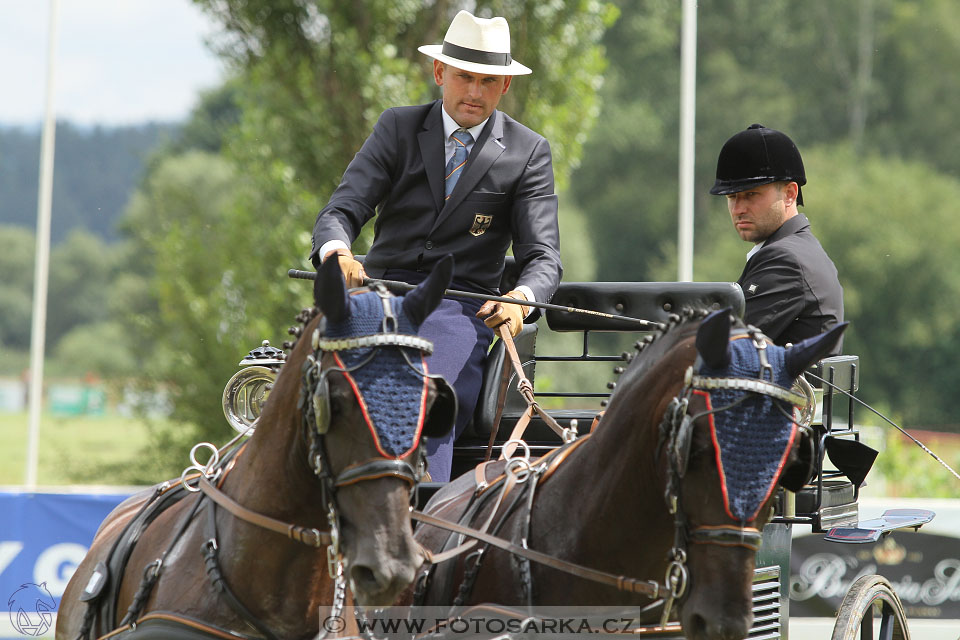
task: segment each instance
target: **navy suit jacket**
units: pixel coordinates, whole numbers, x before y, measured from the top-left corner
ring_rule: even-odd
[[[748,261],[738,281],[743,290],[746,304],[745,321],[759,328],[778,345],[795,344],[806,338],[818,335],[843,321],[843,293],[835,266],[811,231],[809,222],[805,215],[798,214],[785,222]],[[841,353],[842,339],[832,351],[831,356]]]
[[[324,243],[337,238],[350,246],[365,223],[376,215],[374,241],[364,261],[364,268],[371,277],[382,277],[388,268],[428,272],[443,255],[453,254],[455,258],[454,280],[480,290],[497,292],[508,246],[513,243],[513,253],[521,269],[517,284],[529,286],[538,301],[548,301],[558,286],[562,273],[559,249],[558,209],[549,144],[546,139],[499,111],[494,110],[474,146],[450,199],[444,202],[444,139],[440,100],[425,105],[390,108],[381,115],[372,132],[346,170],[340,184],[315,221],[311,259],[318,264],[317,252]]]

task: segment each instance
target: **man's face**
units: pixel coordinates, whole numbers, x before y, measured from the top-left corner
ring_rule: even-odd
[[[434,71],[436,84],[443,87],[443,105],[448,114],[462,127],[470,128],[479,124],[488,118],[498,104],[500,99],[508,90],[512,76],[475,74],[434,60]]]
[[[784,183],[773,183],[753,187],[741,192],[726,195],[728,209],[736,231],[744,241],[759,243],[765,240],[777,230],[787,219]]]

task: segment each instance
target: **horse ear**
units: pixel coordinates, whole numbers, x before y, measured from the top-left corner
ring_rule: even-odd
[[[725,369],[730,363],[729,341],[732,322],[732,309],[729,307],[712,313],[700,324],[697,332],[696,345],[697,351],[706,365],[712,369]]]
[[[338,322],[345,320],[348,314],[348,298],[344,278],[337,259],[332,256],[321,264],[314,281],[314,296],[315,304],[329,321]]]
[[[844,322],[824,333],[804,340],[799,343],[788,348],[785,353],[785,366],[790,378],[796,378],[809,366],[818,361],[832,349],[840,338],[849,323]]]
[[[404,296],[403,305],[404,312],[414,325],[420,325],[423,321],[439,304],[451,281],[454,267],[454,258],[448,254],[438,261],[430,275],[415,289]]]
[[[450,432],[456,421],[458,407],[457,398],[452,386],[442,376],[432,377],[437,393],[426,417],[423,430],[425,437],[440,438]]]

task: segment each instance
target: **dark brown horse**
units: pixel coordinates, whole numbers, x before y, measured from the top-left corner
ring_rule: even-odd
[[[124,502],[105,520],[61,600],[56,637],[65,640],[100,636],[126,624],[122,637],[188,637],[192,629],[216,637],[243,637],[316,638],[321,614],[344,600],[348,585],[356,602],[365,606],[389,603],[412,581],[425,556],[413,538],[410,517],[411,491],[425,470],[421,437],[441,434],[452,425],[455,403],[451,388],[441,379],[428,375],[422,357],[432,346],[416,336],[416,327],[437,305],[453,271],[449,260],[441,264],[422,285],[401,300],[382,289],[347,293],[336,260],[322,267],[315,283],[315,309],[300,315],[305,327],[280,371],[251,438],[220,470],[211,466],[187,481],[192,490],[185,491],[180,483],[139,494]],[[390,383],[385,397],[381,386]]]
[[[520,473],[503,475],[505,463],[493,463],[481,473],[461,476],[434,496],[423,511],[429,515],[483,530],[515,545],[511,550],[482,542],[451,559],[440,561],[418,580],[416,604],[449,606],[494,603],[511,606],[614,606],[638,611],[673,591],[687,638],[744,639],[752,622],[751,589],[760,530],[769,519],[776,481],[797,490],[812,474],[812,457],[805,455],[792,410],[802,399],[788,389],[799,373],[831,348],[844,327],[783,350],[723,311],[704,319],[704,312],[677,318],[658,336],[639,345],[617,385],[604,416],[593,433],[532,464],[510,463]],[[435,556],[471,538],[422,523],[414,535]],[[659,623],[664,606],[634,616],[638,622]],[[544,556],[559,559],[565,568],[542,561]],[[544,554],[530,562],[523,555]],[[500,512],[490,516],[498,500]]]

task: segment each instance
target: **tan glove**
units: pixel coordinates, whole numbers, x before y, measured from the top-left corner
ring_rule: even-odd
[[[521,332],[524,318],[530,307],[517,304],[505,303],[493,301],[487,301],[477,312],[476,317],[482,318],[487,327],[495,328],[506,322],[512,336],[515,337]],[[503,296],[519,300],[526,301],[526,296],[518,290],[512,290]]]
[[[324,260],[332,258],[332,254],[336,254],[337,259],[344,276],[346,287],[349,289],[363,286],[364,280],[368,278],[361,263],[355,259],[350,251],[341,248],[327,254],[324,258]]]

